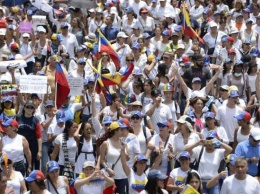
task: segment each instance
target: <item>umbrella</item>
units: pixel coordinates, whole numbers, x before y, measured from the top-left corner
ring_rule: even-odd
[[[29,0],[3,0],[2,5],[4,6],[13,7],[11,6],[21,5],[28,1]]]

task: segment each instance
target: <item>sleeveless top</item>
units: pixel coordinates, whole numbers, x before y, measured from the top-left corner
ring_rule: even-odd
[[[66,186],[65,184],[64,177],[62,176],[60,176],[58,177],[60,182],[60,186],[57,188],[56,189],[58,192],[58,194],[67,194]],[[46,179],[45,186],[46,184],[46,189],[52,193],[53,194],[57,194],[57,193],[49,180],[50,179]]]
[[[106,156],[106,161],[109,167],[112,168],[112,165],[115,164],[115,166],[113,170],[115,173],[114,179],[123,179],[127,178],[127,177],[124,172],[121,161],[121,158],[118,157],[120,156],[120,149],[116,148],[112,145],[112,143],[109,138],[107,141],[108,143],[108,150]],[[118,158],[119,158],[118,162],[117,160]],[[117,163],[115,162],[117,161]]]
[[[22,143],[23,136],[22,136],[18,134],[15,136],[17,137],[11,138],[8,136],[7,135],[3,137],[2,142],[3,148],[2,146],[2,151],[6,152],[9,157],[12,158],[13,163],[18,162],[24,160],[23,141]]]
[[[238,128],[237,137],[237,142],[239,143],[248,139],[249,135],[250,134],[246,135],[241,134],[241,127]]]

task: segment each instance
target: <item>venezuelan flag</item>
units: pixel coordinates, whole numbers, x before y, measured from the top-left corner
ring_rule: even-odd
[[[186,8],[185,7],[184,5],[182,10],[183,16],[183,22],[182,27],[183,25],[184,34],[190,37],[190,38],[195,36],[196,37],[198,38],[200,46],[201,47],[205,49],[205,43],[203,39],[199,37],[197,33],[194,30],[191,25],[190,18],[189,14]]]
[[[110,43],[104,36],[100,30],[100,29],[97,30],[98,34],[98,50],[96,49],[96,45],[94,45],[94,48],[93,55],[97,57],[98,60],[100,58],[99,54],[101,53],[99,52],[105,52],[109,54],[116,67],[117,70],[121,69],[120,68],[120,59],[116,51],[115,51]]]

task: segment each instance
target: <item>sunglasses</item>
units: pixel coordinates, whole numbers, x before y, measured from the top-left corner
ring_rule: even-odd
[[[148,14],[148,12],[143,12],[145,13],[141,13],[144,14]]]
[[[92,131],[92,128],[84,128],[84,130],[88,131]]]
[[[133,120],[139,120],[141,118],[137,116],[134,116],[130,118]]]
[[[34,109],[34,107],[32,106],[26,106],[26,109]]]
[[[101,57],[105,57],[109,55],[101,55]]]
[[[79,65],[81,65],[85,66],[87,64],[85,63],[79,63]]]
[[[103,126],[109,127],[110,126],[109,122],[108,124],[106,124]]]
[[[228,92],[228,90],[220,89],[221,92]]]
[[[126,61],[130,62],[134,62],[134,59],[127,59]]]

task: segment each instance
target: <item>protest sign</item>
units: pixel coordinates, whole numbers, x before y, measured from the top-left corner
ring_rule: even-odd
[[[5,84],[0,86],[1,88],[1,95],[2,97],[13,96],[17,96],[17,85],[15,84]]]
[[[47,92],[47,78],[46,76],[28,75],[22,75],[21,74],[19,83],[20,85],[20,92],[23,93],[29,93],[46,94]]]
[[[78,95],[82,95],[83,85],[83,78],[79,77],[81,78],[76,78],[71,77],[67,78],[67,79],[70,89],[70,94],[68,95],[74,96]]]
[[[6,72],[8,67],[16,68],[20,69],[21,68],[27,67],[27,65],[26,61],[22,60],[13,60],[9,61],[1,61],[0,64],[0,71],[2,72]]]
[[[52,11],[52,7],[44,0],[34,0],[36,1],[31,1],[32,5],[39,9],[39,10],[43,10],[43,11],[48,13]]]
[[[30,22],[20,22],[19,25],[19,32],[22,33],[31,33],[32,25],[32,23]]]
[[[38,27],[39,25],[42,26],[46,25],[46,16],[44,16],[34,15],[33,17],[32,15],[33,27],[34,31],[36,32],[37,25]]]

